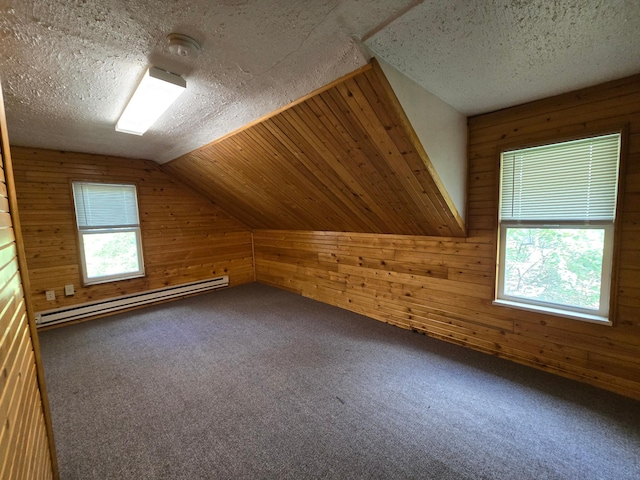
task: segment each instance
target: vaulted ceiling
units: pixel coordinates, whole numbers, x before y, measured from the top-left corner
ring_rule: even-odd
[[[290,1],[240,0],[1,0],[0,5],[0,75],[4,90],[9,132],[15,145],[149,159],[162,163],[200,147],[251,122],[368,63],[371,49],[381,58],[465,115],[486,112],[640,72],[640,3],[636,0],[428,0],[300,0]],[[182,75],[188,88],[173,107],[142,137],[115,132],[114,125],[149,64]],[[192,36],[202,47],[196,56],[183,57],[170,54],[166,38],[172,31]]]
[[[4,0],[0,5],[0,76],[5,94],[9,133],[13,145],[152,159],[251,227],[463,236],[463,222],[379,68],[365,67],[374,53],[450,106],[460,116],[482,113],[640,72],[640,2],[631,0],[497,0],[477,3],[464,0],[311,0],[271,2],[260,0],[81,0]],[[143,137],[114,132],[115,123],[149,64],[183,76],[188,90]],[[196,56],[182,57],[169,53],[167,35],[174,32],[191,35],[202,45]],[[428,131],[425,142],[445,143]]]
[[[379,66],[375,62],[261,122],[163,165],[163,169],[191,186],[252,228],[343,231],[447,236],[463,236],[463,223]]]

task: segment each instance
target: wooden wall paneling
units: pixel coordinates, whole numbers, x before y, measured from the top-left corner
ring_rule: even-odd
[[[283,148],[286,154],[301,159],[301,162],[292,163],[291,167],[299,177],[301,182],[317,186],[317,194],[322,196],[323,200],[332,203],[335,201],[335,194],[327,184],[327,182],[322,181],[323,172],[319,169],[314,161],[304,163],[302,159],[305,155],[305,150],[311,151],[311,149],[303,143],[291,141],[291,135],[283,131],[283,125],[278,123],[278,116],[255,126],[256,133],[266,142],[269,143],[275,155],[279,156],[278,151]],[[340,210],[345,207],[339,204],[336,209]]]
[[[347,88],[345,99],[351,100],[352,109],[360,119],[370,133],[381,142],[380,152],[386,153],[387,164],[400,167],[398,178],[403,179],[404,189],[411,194],[416,203],[430,212],[430,218],[422,219],[423,222],[432,218],[436,221],[435,229],[441,229],[440,235],[460,235],[460,228],[451,229],[450,225],[454,224],[463,225],[445,190],[437,179],[437,175],[394,94],[379,66],[374,60],[373,69],[349,80],[339,87]],[[414,172],[427,168],[430,175],[414,175]],[[384,101],[383,94],[394,101]]]
[[[460,216],[453,202],[449,196],[426,152],[395,94],[376,59],[372,59],[373,69],[365,75],[354,78],[367,93],[367,97],[372,99],[371,104],[375,109],[402,153],[416,172],[425,167],[429,175],[417,175],[418,180],[422,183],[425,189],[424,193],[428,195],[441,206],[440,211],[446,218],[445,227],[451,230],[451,235],[460,236],[460,228],[464,234],[464,221]],[[392,100],[388,102],[383,101],[383,94]],[[372,101],[377,96],[378,101]],[[440,191],[440,196],[434,193]]]
[[[22,478],[22,472],[28,465],[29,459],[25,457],[25,448],[24,439],[28,437],[30,428],[34,427],[26,419],[33,410],[38,410],[40,400],[37,389],[37,379],[35,375],[35,363],[30,351],[27,331],[25,329],[19,339],[19,350],[16,352],[17,356],[16,363],[9,376],[8,380],[12,383],[20,383],[23,376],[26,388],[16,391],[9,401],[5,402],[2,406],[9,414],[6,420],[13,428],[8,435],[6,449],[8,455],[4,458],[2,475],[6,478]],[[17,321],[22,322],[26,321],[26,316],[22,315]]]
[[[237,138],[233,137],[223,144],[217,144],[213,153],[201,153],[199,166],[204,182],[195,182],[201,194],[207,195],[214,191],[211,198],[215,198],[217,202],[229,205],[233,214],[252,226],[257,225],[264,225],[261,212],[265,212],[280,225],[293,225],[299,221],[291,212],[292,209],[281,207],[270,194],[279,190],[277,185],[269,184],[264,180],[275,177],[271,171],[262,172],[258,175],[253,176],[256,170],[249,159],[243,154],[244,148],[236,143]],[[188,181],[193,181],[190,174],[191,168],[187,167],[184,175]],[[252,206],[250,201],[256,201],[260,206],[259,210]],[[252,195],[244,195],[244,192],[252,192]],[[220,159],[224,159],[228,163],[222,163]]]
[[[322,122],[318,123],[318,117],[311,114],[308,106],[312,100],[286,112],[287,123],[292,126],[295,133],[292,137],[296,143],[304,145],[308,141],[311,145],[310,152],[321,152],[321,161],[330,167],[326,170],[333,172],[332,186],[339,188],[346,197],[346,201],[355,207],[356,213],[349,218],[356,217],[359,222],[364,222],[368,224],[367,229],[380,232],[392,230],[398,228],[397,219],[398,210],[393,208],[395,202],[373,202],[374,198],[388,199],[384,186],[375,181],[375,172],[365,157],[358,158],[359,151],[357,146],[346,146],[345,142],[350,138],[339,132],[335,119],[331,128],[327,128]],[[354,162],[345,162],[340,160],[349,156]],[[363,178],[367,178],[367,182],[363,182]],[[330,119],[325,114],[324,119]],[[286,130],[286,124],[282,128]],[[276,117],[275,121],[281,120]]]
[[[18,211],[12,161],[9,144],[2,94],[0,88],[0,196],[0,390],[0,478],[7,479],[37,478],[42,479],[58,479],[58,469],[49,407],[31,298],[23,293],[30,290],[20,219]]]
[[[330,178],[320,180],[331,187],[352,212],[347,218],[352,222],[365,223],[365,228],[347,228],[347,230],[380,232],[391,231],[399,227],[397,222],[400,211],[396,202],[392,201],[373,202],[373,198],[389,199],[385,192],[385,186],[367,184],[361,180],[366,177],[369,183],[376,178],[367,159],[362,150],[362,146],[343,130],[343,126],[332,113],[328,111],[317,113],[313,105],[320,103],[322,98],[329,96],[327,92],[287,112],[290,122],[284,122],[284,118],[274,118],[275,123],[280,121],[282,130],[297,144],[306,146],[308,154],[301,158],[301,162],[305,162],[317,152],[318,156],[315,160],[319,169],[325,171]],[[349,158],[353,161],[344,162],[343,158]],[[287,131],[287,123],[293,127]]]
[[[606,99],[608,105],[596,111],[593,110],[594,104],[568,105],[560,111],[550,112],[541,112],[533,116],[515,120],[505,129],[503,124],[474,129],[474,142],[479,145],[486,142],[495,142],[496,134],[502,136],[502,141],[505,142],[512,138],[530,137],[535,139],[536,133],[555,131],[559,133],[572,131],[575,127],[570,126],[583,122],[594,122],[597,129],[604,124],[613,123],[622,116],[627,117],[632,120],[631,124],[636,123],[636,117],[640,115],[637,111],[636,105],[640,102],[640,95],[636,92],[632,94],[619,95]]]
[[[287,207],[296,223],[310,223],[322,225],[328,225],[335,221],[334,206],[329,203],[330,209],[325,210],[318,208],[319,188],[309,188],[306,177],[302,175],[296,175],[296,170],[294,165],[282,161],[279,157],[279,150],[283,150],[282,145],[268,142],[270,135],[257,127],[244,131],[241,135],[244,139],[242,143],[245,147],[248,143],[263,146],[260,150],[256,148],[250,153],[255,158],[262,158],[265,166],[271,173],[270,177],[272,188],[270,196],[275,198],[277,206],[276,208]]]
[[[363,217],[370,217],[372,213],[378,215],[375,228],[367,231],[382,233],[391,233],[410,229],[417,232],[423,228],[411,210],[405,211],[404,205],[411,204],[410,196],[402,189],[398,188],[398,182],[393,173],[384,178],[377,172],[376,165],[381,163],[380,153],[370,142],[362,141],[365,132],[363,128],[352,120],[348,105],[344,104],[341,96],[334,91],[328,91],[309,101],[307,105],[316,117],[308,117],[312,130],[318,119],[326,127],[325,134],[329,144],[333,143],[343,147],[332,166],[340,174],[340,178],[348,185],[363,189],[359,197],[365,199]],[[341,162],[341,157],[354,160],[351,162]],[[360,177],[366,178],[367,182],[361,183]]]
[[[577,107],[583,108],[587,111],[597,108],[604,102],[608,102],[617,98],[622,98],[627,95],[637,93],[637,76],[630,76],[602,84],[548,98],[469,118],[469,125],[479,132],[485,128],[495,128],[502,125],[504,130],[513,129],[515,122],[541,115],[548,119],[551,114],[565,115],[561,112]],[[637,114],[637,111],[631,114]],[[540,121],[539,117],[536,122]]]
[[[355,184],[351,181],[348,186],[342,184],[334,168],[326,168],[324,161],[328,158],[335,158],[336,154],[331,151],[329,145],[315,132],[309,130],[304,122],[289,109],[285,114],[275,117],[263,125],[268,131],[270,136],[275,137],[290,155],[289,165],[293,168],[297,168],[311,173],[305,176],[305,189],[311,192],[322,194],[317,199],[318,204],[315,208],[321,211],[332,211],[331,218],[326,218],[323,223],[327,225],[333,222],[341,228],[352,228],[354,221],[366,228],[375,228],[374,220],[364,219],[360,216],[362,202],[358,191],[354,191]],[[354,195],[354,201],[345,200],[344,195]],[[298,161],[291,161],[294,157]]]
[[[275,199],[274,211],[284,205],[293,222],[305,222],[321,223],[325,220],[326,212],[318,211],[314,204],[314,195],[306,195],[302,189],[303,177],[296,175],[295,169],[286,168],[280,160],[278,151],[269,141],[268,136],[258,134],[258,125],[254,129],[246,130],[240,134],[238,140],[242,141],[243,149],[251,148],[247,153],[249,158],[263,158],[264,167],[272,173],[262,181],[267,185],[256,185],[257,189],[263,188],[269,197]],[[247,169],[244,165],[238,169]],[[296,198],[301,200],[298,204]]]
[[[224,143],[217,145],[216,150],[234,165],[234,171],[229,174],[227,178],[233,178],[236,188],[236,192],[240,192],[240,186],[254,192],[255,200],[260,203],[262,209],[273,214],[278,211],[278,223],[284,225],[301,221],[296,211],[288,207],[286,203],[284,208],[279,208],[279,202],[286,199],[286,195],[282,198],[283,193],[276,179],[276,175],[267,163],[265,171],[255,176],[257,168],[252,165],[251,158],[258,158],[266,156],[256,152],[247,142],[245,132],[241,132],[237,137],[233,137]],[[249,204],[249,198],[244,198],[241,203],[244,209],[251,208]],[[267,155],[269,161],[271,156]]]
[[[394,128],[384,115],[378,115],[384,111],[383,100],[379,99],[377,93],[371,89],[366,90],[366,93],[358,91],[368,84],[364,75],[354,79],[351,89],[346,91],[347,100],[351,94],[358,100],[354,106],[364,112],[365,108],[374,109],[378,118],[373,117],[372,112],[368,112],[373,121],[365,121],[369,128],[378,128],[378,132],[373,132],[374,138],[379,137],[381,132],[378,127],[383,127],[390,137],[386,144],[382,144],[380,150],[367,149],[364,145],[366,155],[377,159],[374,163],[378,168],[382,166],[386,167],[380,172],[386,182],[395,194],[402,198],[402,202],[397,206],[401,209],[405,205],[413,203],[411,188],[407,189],[403,182],[406,178],[406,172],[396,171],[405,167],[402,161],[388,163],[384,153],[387,145],[395,145],[390,149],[395,150],[397,135],[393,132]],[[411,226],[411,232],[428,233],[427,227],[432,221],[430,216],[421,215],[414,210],[407,212],[397,212],[402,214],[395,216]],[[402,227],[395,230],[395,233],[403,233],[408,230]],[[403,137],[407,133],[403,131],[398,134]],[[388,195],[389,200],[393,199],[394,195]],[[441,214],[434,211],[433,215]],[[359,86],[354,90],[353,85]],[[392,153],[387,148],[388,154]],[[371,76],[367,73],[366,77]]]
[[[288,155],[296,156],[300,161],[290,163],[290,168],[298,174],[299,182],[307,185],[309,190],[313,190],[317,198],[315,202],[320,205],[328,205],[332,210],[325,210],[314,204],[313,209],[323,214],[322,221],[327,225],[336,225],[336,229],[350,229],[353,221],[356,229],[376,228],[374,222],[361,216],[359,211],[355,211],[350,208],[355,202],[344,201],[345,192],[340,189],[340,183],[330,177],[335,171],[324,170],[321,165],[322,159],[315,158],[314,154],[319,145],[315,148],[309,146],[308,142],[314,142],[315,135],[300,135],[298,130],[286,130],[291,127],[288,123],[279,121],[279,117],[275,117],[254,127],[260,136],[270,142],[276,151],[280,148],[285,148]]]
[[[250,227],[292,230],[330,230],[381,233],[464,236],[464,226],[402,110],[397,99],[383,83],[381,69],[376,64],[341,80],[268,118],[163,165],[163,169],[192,186],[216,203],[227,205],[230,212]]]
[[[278,152],[290,155],[289,150],[280,142],[270,142],[273,154],[273,162],[268,166],[273,170],[275,183],[283,190],[288,190],[287,195],[282,197],[284,201],[277,204],[284,203],[296,211],[301,210],[305,213],[304,217],[299,217],[302,222],[323,225],[328,225],[339,220],[338,209],[323,192],[324,187],[320,187],[315,183],[310,181],[306,175],[294,175],[294,172],[298,172],[297,165],[290,161],[283,161]],[[246,134],[266,143],[274,136],[270,132],[257,126],[253,129],[247,130]],[[326,209],[317,207],[321,205],[327,205]]]
[[[419,210],[429,212],[429,215],[424,215],[422,219],[430,228],[423,233],[434,233],[443,228],[442,235],[448,236],[452,233],[448,229],[442,211],[434,205],[427,191],[423,189],[417,177],[409,167],[397,146],[388,133],[390,126],[381,123],[368,101],[353,79],[337,87],[341,98],[347,105],[348,109],[360,124],[368,137],[374,139],[383,161],[380,165],[389,164],[395,166],[395,177],[401,181],[400,191],[407,192],[412,200],[412,204],[416,205]],[[439,192],[434,192],[434,196],[439,196]]]
[[[640,96],[640,75],[595,87],[469,119],[468,229],[466,238],[451,236],[380,235],[357,232],[284,231],[262,229],[254,232],[256,274],[258,281],[285,289],[387,322],[640,399],[640,264]],[[627,171],[622,172],[618,239],[620,246],[616,267],[618,279],[615,295],[615,314],[612,327],[493,305],[497,227],[499,150],[504,145],[524,145],[578,136],[627,125],[625,162]],[[391,120],[383,119],[381,123],[386,126]]]
[[[25,248],[32,288],[31,292],[36,312],[173,285],[200,280],[223,274],[229,274],[231,286],[253,281],[253,264],[251,234],[247,228],[220,208],[168,176],[155,162],[66,152],[21,148],[14,148],[14,158],[17,188],[25,235]],[[72,180],[88,180],[112,182],[131,182],[137,184],[146,277],[82,287],[78,250],[78,243],[70,184]],[[74,284],[76,292],[74,296],[66,297],[63,289],[65,284]],[[56,301],[48,302],[43,293],[47,290],[55,290]]]
[[[342,99],[333,88],[290,112],[302,129],[300,133],[304,137],[313,138],[314,132],[320,132],[318,140],[323,146],[322,155],[337,176],[337,185],[343,184],[348,188],[347,193],[361,199],[364,211],[372,210],[369,215],[375,215],[379,231],[387,229],[392,225],[393,215],[398,212],[398,202],[386,202],[382,205],[369,206],[372,198],[388,198],[392,190],[378,179],[379,175],[375,166],[377,152],[369,155],[364,151],[368,148],[374,152],[366,142],[362,142],[364,131],[361,126],[353,123],[347,106],[338,104]],[[355,161],[344,161],[346,157]]]

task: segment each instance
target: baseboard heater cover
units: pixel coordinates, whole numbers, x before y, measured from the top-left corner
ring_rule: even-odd
[[[158,301],[225,287],[229,285],[229,277],[226,275],[210,279],[156,289],[138,293],[91,302],[39,312],[35,314],[36,326],[42,326],[55,324],[121,310]]]

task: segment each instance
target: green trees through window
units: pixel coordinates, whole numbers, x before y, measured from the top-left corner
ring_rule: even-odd
[[[139,266],[136,231],[128,231],[123,232],[99,233],[83,234],[83,239],[87,276],[91,278],[101,277],[113,275],[133,273],[139,271]]]
[[[597,310],[600,300],[605,232],[604,228],[526,228],[509,227],[506,229],[504,294],[511,296],[525,298],[536,301]]]

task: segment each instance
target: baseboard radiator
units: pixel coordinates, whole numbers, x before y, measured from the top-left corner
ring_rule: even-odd
[[[226,275],[206,280],[172,286],[103,300],[38,312],[35,315],[37,327],[60,323],[108,313],[154,302],[225,287],[229,285],[229,277]]]

